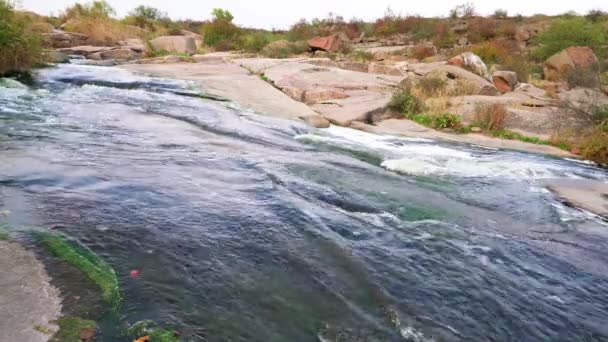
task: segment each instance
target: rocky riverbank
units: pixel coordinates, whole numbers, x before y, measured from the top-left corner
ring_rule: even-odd
[[[327,127],[330,123],[375,133],[446,140],[474,144],[496,148],[503,148],[564,157],[576,157],[569,152],[556,147],[495,138],[479,134],[455,134],[430,129],[408,120],[404,120],[386,110],[392,94],[407,77],[355,71],[344,69],[328,58],[299,58],[285,59],[245,58],[227,53],[209,55],[205,58],[199,57],[200,63],[140,63],[122,64],[121,68],[150,75],[196,81],[207,91],[230,99],[264,114],[285,118],[303,120],[317,127]],[[513,102],[519,105],[523,102],[540,101],[531,93],[529,85],[509,97],[492,96],[497,101]],[[407,66],[413,72],[424,73],[439,66],[434,64],[421,63]],[[465,102],[472,99],[489,100],[490,96],[471,96],[457,100]]]

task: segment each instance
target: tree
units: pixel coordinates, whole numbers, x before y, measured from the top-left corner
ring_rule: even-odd
[[[212,16],[214,21],[222,21],[231,22],[234,18],[232,14],[227,10],[225,10],[220,8],[216,8],[212,10]]]
[[[115,15],[115,11],[109,3],[104,0],[98,0],[83,5],[78,3],[66,9],[62,17],[67,21],[69,19],[84,17],[97,18],[108,18]]]
[[[29,28],[29,22],[25,19],[17,17],[11,4],[5,0],[0,0],[0,75],[13,71],[25,71],[36,64],[41,60],[41,53],[40,38],[33,34]]]
[[[166,14],[155,8],[141,5],[132,10],[127,18],[125,18],[125,22],[146,29],[155,30],[155,23],[160,22],[165,26],[170,23],[170,19],[168,18]]]

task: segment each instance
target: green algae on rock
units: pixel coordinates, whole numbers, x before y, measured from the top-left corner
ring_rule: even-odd
[[[113,269],[103,260],[87,247],[74,240],[69,239],[65,234],[39,231],[34,233],[35,238],[54,256],[61,259],[77,268],[85,274],[90,279],[101,288],[103,300],[110,305],[116,311],[120,305],[121,299],[117,277]]]

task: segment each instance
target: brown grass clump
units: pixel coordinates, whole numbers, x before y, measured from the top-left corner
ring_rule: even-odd
[[[502,104],[491,104],[487,105],[478,105],[475,110],[475,114],[474,125],[479,127],[487,131],[495,131],[504,129],[505,119],[506,121],[507,112],[506,107]]]
[[[124,24],[116,20],[108,18],[98,18],[84,17],[82,18],[70,20],[65,27],[66,31],[84,34],[88,36],[88,43],[94,45],[116,45],[119,41],[131,38],[144,38],[146,34],[143,29],[133,26]]]
[[[497,36],[498,23],[496,19],[490,18],[477,17],[472,20],[469,24],[469,40],[474,43],[477,43],[493,39]]]
[[[427,45],[419,44],[412,49],[411,54],[412,57],[418,59],[418,60],[422,60],[426,58],[434,56],[436,53],[435,49],[431,46]]]

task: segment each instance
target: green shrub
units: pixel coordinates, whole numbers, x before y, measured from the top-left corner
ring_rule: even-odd
[[[295,42],[291,42],[284,40],[279,40],[273,42],[269,44],[263,49],[261,53],[266,57],[271,58],[287,58],[291,55],[300,54],[308,51],[309,49],[308,44],[304,41]]]
[[[394,93],[387,107],[392,111],[403,114],[407,118],[413,117],[414,115],[418,114],[422,111],[424,107],[421,101],[414,95],[413,95],[409,89],[402,89]]]
[[[42,54],[40,38],[36,35],[30,32],[29,28],[30,22],[25,18],[20,18],[16,16],[11,4],[5,0],[0,0],[0,75],[13,71],[25,71],[34,66],[42,60]]]
[[[494,12],[493,17],[497,19],[504,19],[508,18],[508,11],[503,9],[496,9]]]
[[[232,46],[236,45],[242,33],[239,27],[232,23],[233,17],[231,12],[220,9],[214,9],[212,13],[213,19],[211,22],[203,26],[203,38],[206,45],[214,47],[221,47],[225,50],[228,45]]]
[[[62,16],[63,22],[67,21],[71,19],[84,18],[108,18],[112,16],[116,13],[113,7],[109,3],[104,0],[100,0],[98,1],[94,1],[84,4],[77,3],[70,7],[65,10]]]
[[[125,24],[137,26],[143,29],[147,29],[153,31],[157,31],[159,26],[169,27],[172,23],[166,14],[155,8],[141,5],[132,10],[129,14],[124,20]]]
[[[597,55],[601,57],[605,55],[605,46],[607,39],[606,33],[601,23],[595,23],[584,18],[580,17],[574,17],[572,18],[555,20],[546,31],[542,32],[536,37],[535,42],[538,46],[534,51],[534,57],[540,60],[545,60],[555,54],[571,46],[586,46],[592,48]]]
[[[255,31],[243,34],[240,38],[238,46],[241,49],[248,52],[259,52],[263,50],[266,46],[272,42],[280,40],[284,38],[283,35],[275,34],[271,32],[265,31]]]

